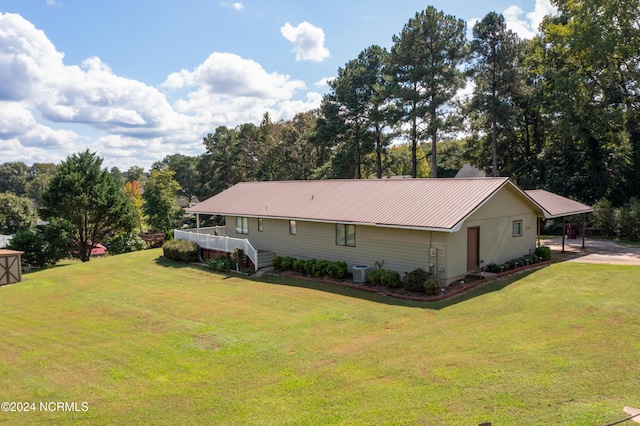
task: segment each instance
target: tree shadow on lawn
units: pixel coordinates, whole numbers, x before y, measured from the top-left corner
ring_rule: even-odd
[[[423,309],[440,310],[492,292],[500,291],[523,278],[537,271],[539,269],[530,269],[500,278],[492,280],[458,294],[442,300],[432,302],[403,299],[333,283],[312,281],[301,278],[292,278],[275,275],[265,275],[261,277],[254,277],[240,274],[215,272],[203,264],[197,264],[175,261],[160,257],[154,260],[160,266],[179,269],[188,268],[211,273],[223,277],[223,279],[238,278],[269,284],[311,289],[347,297],[355,298],[372,302],[396,306],[414,307]]]

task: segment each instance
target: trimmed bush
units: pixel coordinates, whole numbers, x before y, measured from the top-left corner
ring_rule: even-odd
[[[318,277],[328,276],[332,278],[342,279],[346,277],[348,273],[348,268],[346,262],[342,261],[331,261],[311,259],[296,259],[292,257],[284,257],[278,256],[273,259],[273,265],[276,270],[291,270],[303,274],[311,275]]]
[[[400,286],[401,282],[399,273],[393,271],[381,269],[371,271],[368,275],[368,279],[370,283],[375,286],[385,286],[391,288],[396,288]]]
[[[163,245],[163,253],[166,258],[173,260],[187,262],[197,262],[199,259],[200,250],[198,244],[192,241],[180,240],[172,240],[170,241],[166,241]]]
[[[498,273],[502,272],[502,266],[495,263],[490,263],[492,264],[488,264],[485,268],[487,272],[494,273]]]
[[[424,292],[424,284],[426,280],[431,278],[430,274],[420,267],[410,272],[405,273],[402,283],[403,287],[408,290],[414,292]]]
[[[383,279],[383,277],[386,271],[382,269],[377,269],[369,272],[368,276],[368,280],[370,284],[375,286],[382,285]]]
[[[551,258],[551,251],[550,247],[546,246],[541,246],[536,248],[535,253],[541,260],[542,261],[549,261]]]
[[[401,281],[399,273],[395,271],[386,270],[382,278],[382,285],[386,286],[390,288],[395,288],[400,287],[401,283]]]
[[[441,287],[439,283],[435,279],[429,278],[423,283],[425,293],[428,295],[439,295],[441,292]]]

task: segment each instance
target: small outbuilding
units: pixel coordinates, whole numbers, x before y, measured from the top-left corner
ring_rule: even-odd
[[[25,252],[4,249],[0,249],[0,286],[20,282],[22,279],[22,273],[21,256]]]

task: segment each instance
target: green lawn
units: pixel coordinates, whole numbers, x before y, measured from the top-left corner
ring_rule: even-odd
[[[550,266],[516,279],[496,281],[452,301],[433,304],[402,301],[349,289],[276,277],[254,280],[219,275],[199,268],[158,260],[161,250],[154,250],[64,266],[25,275],[23,284],[0,287],[0,401],[35,402],[36,412],[0,412],[0,423],[27,424],[35,422],[113,424],[387,424],[474,425],[487,420],[496,425],[557,424],[600,425],[624,418],[623,406],[640,406],[640,267],[567,263]],[[77,402],[79,411],[43,412],[39,402]]]

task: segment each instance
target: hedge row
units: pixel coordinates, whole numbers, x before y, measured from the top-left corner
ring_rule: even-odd
[[[164,257],[173,260],[188,262],[195,262],[199,261],[199,257],[200,251],[199,246],[195,242],[183,240],[171,240],[165,242],[163,245],[163,251]]]
[[[441,290],[440,284],[424,269],[419,268],[409,272],[405,273],[402,281],[398,272],[381,269],[371,271],[368,275],[368,280],[371,285],[378,286],[385,286],[391,288],[395,288],[402,287],[409,291],[417,293],[426,293],[430,295],[435,295],[440,294]]]
[[[537,263],[543,261],[547,261],[551,259],[551,251],[549,247],[545,246],[541,246],[536,249],[534,253],[515,258],[501,264],[492,263],[486,266],[486,272],[499,273],[515,269]]]
[[[331,261],[311,259],[298,259],[287,256],[286,257],[278,256],[273,259],[273,265],[276,270],[291,270],[300,273],[319,277],[328,276],[332,278],[342,279],[346,277],[348,273],[348,268],[346,263],[342,261]]]

